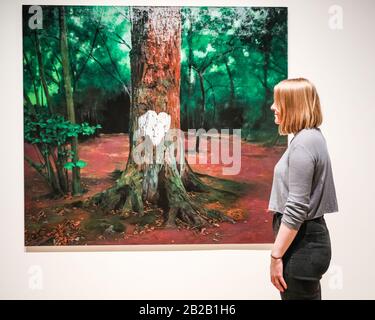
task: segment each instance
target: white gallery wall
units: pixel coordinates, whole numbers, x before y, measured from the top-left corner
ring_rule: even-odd
[[[1,47],[0,54],[1,100],[1,118],[0,133],[2,150],[0,164],[0,299],[22,298],[41,298],[166,299],[280,299],[278,294],[269,281],[269,250],[132,251],[80,252],[26,252],[24,246],[23,134],[22,89],[22,35],[21,12],[22,1],[1,1],[0,21]],[[324,116],[324,123],[321,129],[327,140],[333,167],[340,213],[325,215],[331,234],[333,254],[331,268],[322,281],[323,299],[375,299],[375,241],[374,236],[375,166],[375,77],[375,18],[375,0],[353,0],[217,1],[169,1],[25,1],[23,2],[29,4],[168,5],[259,6],[287,6],[289,10],[289,77],[302,76],[314,81],[320,94]],[[342,26],[339,18],[342,9]]]

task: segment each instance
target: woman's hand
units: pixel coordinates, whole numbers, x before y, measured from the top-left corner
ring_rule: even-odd
[[[281,292],[283,292],[287,289],[287,285],[283,277],[283,263],[282,259],[275,259],[271,257],[270,275],[272,284]]]
[[[271,281],[274,285],[280,292],[284,292],[287,289],[287,285],[283,277],[283,262],[281,258],[285,253],[295,238],[297,234],[298,230],[290,228],[289,226],[282,222],[280,225],[271,254],[271,264],[270,269]]]

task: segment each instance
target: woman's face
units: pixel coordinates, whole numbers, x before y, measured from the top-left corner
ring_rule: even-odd
[[[275,124],[280,124],[280,120],[279,115],[280,115],[278,106],[274,103],[273,103],[271,107],[271,109],[274,113],[274,120]]]

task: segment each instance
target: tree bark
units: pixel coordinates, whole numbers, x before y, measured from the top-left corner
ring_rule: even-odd
[[[233,76],[229,66],[227,57],[225,58],[225,62],[226,70],[228,75],[230,86],[230,97],[229,104],[230,108],[232,108],[236,105],[234,105],[235,101],[235,90]]]
[[[266,33],[262,41],[262,47],[264,60],[263,67],[263,76],[262,83],[264,87],[264,99],[263,104],[261,110],[261,117],[254,123],[253,128],[258,130],[261,126],[267,119],[267,113],[269,113],[269,107],[268,102],[271,96],[271,91],[268,85],[268,71],[270,67],[270,61],[272,45],[272,41],[273,37],[272,34],[272,30],[274,26],[274,18],[267,16],[265,24]]]
[[[70,66],[69,55],[69,51],[67,37],[67,31],[65,17],[65,10],[64,6],[60,6],[59,9],[60,35],[60,41],[63,72],[64,86],[66,101],[68,119],[72,124],[76,123],[75,116],[75,111],[73,97],[73,92],[72,88]],[[72,191],[73,195],[78,195],[82,193],[80,178],[80,168],[76,166],[72,168]],[[79,160],[78,151],[78,137],[72,137],[71,150],[73,154],[72,162],[75,163]]]
[[[39,96],[37,90],[36,84],[35,82],[35,78],[33,74],[29,60],[24,52],[23,54],[25,62],[26,69],[28,70],[30,78],[32,83],[37,106],[40,106]]]
[[[191,105],[190,100],[191,102],[192,94],[192,81],[193,57],[193,27],[193,16],[191,10],[189,9],[190,11],[188,17],[189,21],[189,25],[187,37],[188,47],[188,100],[186,103],[186,108],[185,112],[186,116],[186,128],[189,129],[190,122],[189,121],[189,110],[188,106],[190,107]]]
[[[132,100],[130,119],[130,153],[128,162],[120,177],[112,187],[96,195],[90,200],[91,204],[98,205],[106,210],[118,210],[123,214],[135,213],[144,214],[144,204],[148,202],[157,204],[165,210],[165,227],[175,227],[177,219],[198,228],[208,224],[204,209],[198,207],[191,198],[187,191],[191,190],[202,191],[206,187],[194,173],[184,159],[180,164],[165,152],[162,164],[139,164],[134,159],[134,154],[143,139],[136,139],[136,133],[139,128],[138,119],[150,110],[154,111],[158,114],[163,112],[170,116],[170,129],[180,129],[180,66],[181,22],[180,9],[176,7],[165,8],[161,7],[132,7],[133,22],[132,29],[132,49],[130,55],[131,64]]]
[[[199,116],[199,128],[197,129],[204,129],[205,125],[205,120],[206,104],[205,99],[206,101],[206,96],[205,92],[204,83],[203,73],[197,70],[198,74],[201,92],[202,97],[201,98],[201,108]],[[196,139],[196,152],[199,152],[200,141],[200,137],[199,134],[197,134]]]
[[[42,59],[39,36],[37,30],[35,30],[35,45],[37,56],[39,70],[40,78],[44,92],[44,93],[46,97],[48,107],[51,115],[53,115],[54,111],[51,98],[49,93],[48,86],[46,80],[44,66]]]

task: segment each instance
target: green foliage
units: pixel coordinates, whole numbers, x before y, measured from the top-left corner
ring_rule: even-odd
[[[181,72],[181,106],[183,123],[185,127],[199,127],[196,117],[202,113],[203,90],[205,94],[205,122],[207,127],[224,128],[242,128],[246,135],[251,131],[258,130],[253,127],[258,121],[264,117],[261,129],[272,134],[277,131],[273,123],[273,116],[269,107],[272,103],[272,87],[281,80],[287,77],[287,8],[273,8],[225,7],[221,8],[209,7],[184,7],[182,11],[182,44],[181,51],[182,55]],[[198,73],[203,74],[203,88],[199,80]]]
[[[269,107],[272,103],[272,91],[275,84],[287,77],[287,8],[258,7],[181,7],[181,116],[183,129],[198,128],[200,124],[199,117],[204,116],[206,126],[219,129],[223,127],[242,128],[245,135],[252,134],[254,130],[260,130],[272,135],[277,132],[272,113]],[[129,89],[131,81],[130,59],[131,45],[131,7],[109,6],[67,6],[66,11],[70,62],[72,70],[72,83],[77,117],[81,122],[100,123],[104,115],[112,113],[111,102],[122,93],[128,96],[125,88]],[[64,114],[65,100],[60,52],[58,10],[58,6],[43,6],[43,29],[38,32],[48,88],[53,102],[59,114]],[[35,31],[28,28],[28,6],[23,6],[24,91],[32,104],[47,105],[41,82],[35,50]],[[64,123],[63,119],[51,118],[52,123],[44,124],[52,130],[44,138],[46,143],[63,144],[65,138],[80,134],[87,136],[94,134],[89,124],[77,127]],[[60,133],[59,137],[53,136],[53,127]],[[34,137],[31,131],[28,138]],[[201,84],[199,74],[203,80]],[[37,135],[36,139],[43,139]]]
[[[34,107],[35,113],[33,113],[30,107],[24,107],[24,136],[25,142],[32,144],[37,144],[44,155],[48,155],[55,148],[64,146],[71,142],[71,137],[77,137],[81,135],[93,135],[101,126],[99,125],[91,126],[86,123],[78,124],[74,124],[66,120],[62,115],[50,115],[48,109],[43,107]],[[70,169],[74,166],[82,168],[88,164],[81,160],[74,164],[70,162],[64,165],[65,169]],[[70,150],[67,150],[63,148],[59,148],[59,156],[63,157],[72,158],[74,153]]]
[[[76,162],[75,165],[75,166],[80,168],[84,168],[87,164],[85,161],[81,160],[80,160]]]
[[[95,114],[96,119],[87,119],[100,123],[107,106],[107,102],[116,97],[124,90],[124,86],[130,86],[130,62],[129,55],[131,47],[130,34],[130,22],[126,17],[129,11],[129,7],[81,6],[67,6],[65,11],[68,34],[69,55],[72,74],[72,82],[77,119],[84,119],[86,114]],[[57,111],[63,114],[65,109],[65,100],[60,51],[60,31],[58,15],[58,6],[42,6],[43,12],[43,29],[37,31],[40,41],[42,58],[49,92],[53,102],[57,107]],[[31,16],[28,12],[28,6],[23,6],[23,15],[24,90],[32,104],[46,105],[46,99],[41,83],[35,47],[35,31],[28,28],[28,20]]]
[[[74,163],[70,162],[68,162],[64,164],[64,168],[68,170],[72,170],[73,168],[74,167],[75,167]]]
[[[70,137],[77,137],[80,135],[93,135],[97,129],[101,128],[101,125],[90,126],[88,123],[74,124],[66,120],[63,116],[56,114],[51,116],[45,107],[34,108],[39,111],[34,115],[29,108],[24,108],[24,133],[25,141],[32,144],[40,143],[54,147],[62,145],[68,142]]]
[[[68,170],[72,170],[74,166],[75,167],[78,167],[82,169],[83,168],[88,165],[87,164],[85,161],[79,160],[76,162],[68,162],[64,164],[64,168]]]

